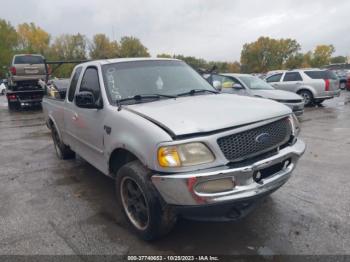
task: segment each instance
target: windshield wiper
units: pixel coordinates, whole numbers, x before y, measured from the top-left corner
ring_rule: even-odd
[[[144,99],[152,99],[169,98],[176,98],[176,96],[169,95],[157,94],[141,94],[131,97],[124,98],[117,100],[120,102],[133,100],[138,101],[140,101]]]
[[[144,99],[152,99],[169,98],[175,98],[177,97],[172,95],[156,94],[140,94],[135,96],[119,99],[114,102],[117,104],[119,111],[121,108],[121,102],[128,101],[141,101]]]
[[[204,89],[194,89],[190,90],[190,91],[178,94],[177,95],[177,96],[192,95],[196,94],[197,93],[202,93],[207,92],[217,94],[220,92],[212,90]]]

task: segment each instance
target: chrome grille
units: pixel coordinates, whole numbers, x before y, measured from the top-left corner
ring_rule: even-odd
[[[220,138],[217,141],[218,144],[223,153],[228,160],[233,162],[255,156],[274,149],[284,144],[288,141],[290,137],[292,132],[290,123],[287,117],[280,120],[252,129]]]

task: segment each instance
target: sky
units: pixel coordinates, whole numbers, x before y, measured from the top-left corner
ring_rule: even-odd
[[[179,54],[199,57],[208,60],[239,61],[242,48],[245,43],[254,42],[259,36],[267,36],[275,38],[294,38],[301,44],[303,53],[313,49],[319,44],[333,44],[336,50],[335,55],[345,55],[350,56],[350,1],[346,0],[239,0],[54,0],[0,0],[0,18],[8,20],[14,26],[24,22],[33,22],[51,34],[52,37],[66,33],[70,34],[81,33],[91,38],[95,33],[104,33],[112,39],[118,40],[123,36],[137,36],[149,50],[152,56],[162,53]]]

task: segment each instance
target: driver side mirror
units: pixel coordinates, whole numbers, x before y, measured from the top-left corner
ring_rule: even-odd
[[[89,91],[83,91],[78,93],[75,96],[75,102],[78,107],[84,108],[95,109],[99,109],[103,107],[96,101],[93,93]]]
[[[213,87],[219,91],[223,90],[222,89],[222,85],[220,81],[213,81]]]

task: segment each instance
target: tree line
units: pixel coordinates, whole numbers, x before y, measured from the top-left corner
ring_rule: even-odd
[[[14,54],[26,53],[30,54],[42,54],[49,61],[66,60],[77,60],[100,59],[128,57],[149,57],[150,55],[147,48],[141,42],[138,38],[130,36],[124,36],[118,41],[109,39],[105,34],[95,34],[91,40],[80,33],[74,34],[66,34],[60,35],[54,38],[47,32],[33,23],[27,23],[19,24],[16,29],[7,21],[0,19],[0,70],[1,77],[5,77],[9,65]],[[55,72],[56,76],[63,77],[69,77],[74,65],[67,64],[62,66]]]
[[[33,23],[25,23],[19,24],[16,28],[7,21],[0,18],[0,71],[1,77],[5,77],[9,65],[14,54],[23,53],[38,53],[44,55],[47,60],[76,60],[101,59],[127,57],[149,57],[150,55],[148,50],[137,37],[129,36],[122,36],[119,41],[111,39],[104,34],[95,34],[91,39],[79,33],[75,34],[66,34],[60,35],[54,38],[46,31]],[[234,72],[253,73],[266,72],[271,70],[284,69],[292,69],[302,67],[320,67],[332,63],[342,63],[346,62],[346,56],[331,57],[335,51],[334,45],[317,45],[314,50],[303,53],[301,51],[301,46],[295,39],[275,39],[267,37],[261,37],[253,42],[244,44],[241,54],[240,62],[207,61],[203,59],[192,56],[186,56],[179,54],[158,54],[157,57],[175,58],[183,60],[194,68],[209,69],[216,65],[217,71],[224,72]],[[59,77],[69,77],[69,76],[74,65],[67,64],[62,66],[55,74]]]

